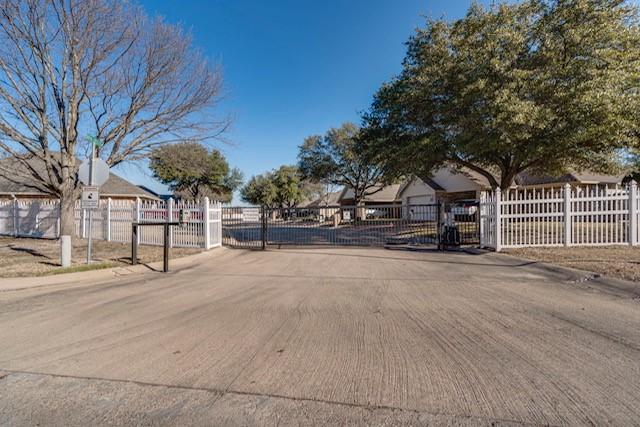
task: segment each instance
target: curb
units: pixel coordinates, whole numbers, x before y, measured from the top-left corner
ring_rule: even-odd
[[[79,282],[86,282],[90,280],[93,283],[100,283],[115,278],[136,275],[161,273],[163,261],[151,262],[153,263],[114,267],[80,272],[65,273],[41,276],[19,277],[0,279],[0,292],[33,289],[48,286],[76,284]],[[170,272],[166,274],[178,272],[186,267],[200,260],[205,260],[212,257],[221,255],[226,250],[222,247],[218,247],[202,252],[170,260]]]

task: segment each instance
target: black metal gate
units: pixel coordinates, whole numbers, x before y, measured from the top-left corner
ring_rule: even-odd
[[[436,247],[473,244],[479,241],[477,214],[477,209],[461,209],[454,204],[438,204],[423,205],[399,205],[338,206],[279,208],[273,209],[257,207],[223,207],[222,212],[223,244],[232,247],[263,249],[267,246],[307,246],[312,245],[335,246],[405,246]]]
[[[265,236],[264,209],[260,207],[222,207],[222,243],[227,246],[250,249],[264,249],[265,242],[264,237]]]

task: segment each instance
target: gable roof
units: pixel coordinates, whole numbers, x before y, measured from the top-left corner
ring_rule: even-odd
[[[363,201],[376,202],[394,202],[399,200],[399,191],[403,184],[404,183],[395,183],[397,184],[385,185],[379,184],[371,187],[367,192],[376,191],[376,192],[365,197]],[[345,187],[342,192],[339,198],[340,201],[349,200],[354,200],[354,193],[353,189]]]
[[[108,197],[138,197],[152,199],[158,198],[153,194],[128,181],[112,172],[110,172],[108,180],[100,188],[101,196]],[[45,192],[33,187],[38,184],[29,185],[29,180],[23,180],[23,182],[15,182],[0,175],[0,194],[5,195],[12,195],[39,196],[46,195]],[[1,160],[7,169],[14,167],[23,167],[15,163],[14,159],[6,158]],[[44,171],[44,164],[39,164],[35,160],[31,165],[35,165],[34,169]],[[5,165],[10,164],[10,166]]]
[[[335,192],[331,192],[319,197],[310,200],[306,200],[299,204],[299,207],[317,207],[334,206],[339,204],[340,196],[342,193],[342,191],[337,191]]]
[[[621,183],[625,176],[625,174],[617,175],[610,175],[594,173],[588,171],[578,172],[572,172],[559,176],[555,176],[543,174],[540,175],[525,171],[520,173],[516,176],[515,181],[518,186],[530,186],[556,184],[574,183],[575,184],[617,184]]]

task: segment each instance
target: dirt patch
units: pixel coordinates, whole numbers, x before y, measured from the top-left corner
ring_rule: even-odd
[[[578,269],[587,270],[607,276],[634,281],[640,281],[640,247],[617,246],[609,247],[585,247],[533,248],[511,249],[503,251],[506,253],[530,259]]]
[[[59,256],[59,241],[55,240],[0,237],[0,277],[17,277],[53,274],[61,270]],[[99,241],[93,241],[93,260],[103,268],[130,264],[131,248],[130,244]],[[158,261],[162,260],[164,249],[160,246],[152,246],[140,245],[138,251],[139,261],[143,263]],[[86,261],[87,241],[83,239],[73,239],[72,268],[82,266]],[[170,257],[175,258],[198,253],[202,249],[194,248],[171,248]]]

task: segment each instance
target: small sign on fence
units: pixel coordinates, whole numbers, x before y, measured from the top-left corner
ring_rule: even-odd
[[[243,208],[242,213],[242,218],[243,222],[259,222],[260,220],[260,210],[257,208]]]
[[[99,209],[99,188],[96,186],[85,186],[82,188],[81,203],[81,209]]]

